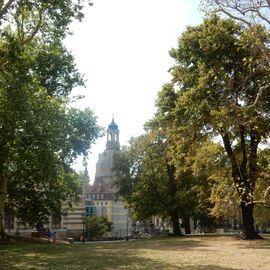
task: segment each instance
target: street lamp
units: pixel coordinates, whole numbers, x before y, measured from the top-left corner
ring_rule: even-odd
[[[82,243],[85,243],[85,215],[83,212],[82,217],[83,230],[82,237]]]

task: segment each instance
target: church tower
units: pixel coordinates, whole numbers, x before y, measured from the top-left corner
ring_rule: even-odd
[[[111,186],[112,183],[114,179],[114,173],[112,172],[113,162],[113,157],[116,152],[120,151],[119,132],[118,126],[115,122],[113,117],[111,122],[108,126],[107,133],[107,138],[106,147],[103,153],[99,154],[99,158],[97,163],[96,166],[95,183],[102,183]]]
[[[97,215],[98,216],[106,216],[109,221],[113,222],[113,230],[109,234],[113,236],[119,237],[124,235],[129,230],[131,230],[131,222],[128,223],[127,219],[128,215],[128,210],[125,208],[123,203],[117,195],[118,190],[116,185],[114,183],[116,179],[116,175],[112,170],[113,166],[113,162],[115,153],[120,152],[119,133],[118,125],[115,122],[113,117],[111,122],[108,126],[107,131],[107,138],[106,147],[103,153],[99,154],[98,160],[96,164],[96,169],[95,180],[93,184],[87,187],[85,197],[86,195],[85,205],[86,211],[86,215],[89,216]]]
[[[112,121],[109,125],[107,131],[107,137],[106,150],[118,150],[120,149],[119,136],[119,130],[117,125],[114,121],[114,117],[113,116]]]

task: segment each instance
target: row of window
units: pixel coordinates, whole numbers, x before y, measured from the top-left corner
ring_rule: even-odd
[[[102,205],[107,205],[107,202],[97,202],[94,204],[98,206],[99,205],[104,206]]]
[[[97,200],[102,199],[100,200],[104,199],[104,194],[88,194],[87,193],[86,198],[95,200],[96,198]]]

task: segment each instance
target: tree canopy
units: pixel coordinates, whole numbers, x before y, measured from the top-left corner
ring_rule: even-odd
[[[253,238],[258,236],[254,230],[252,213],[254,205],[254,193],[259,175],[258,158],[258,145],[269,137],[269,103],[269,68],[265,59],[259,50],[253,50],[249,28],[244,28],[230,19],[221,19],[215,15],[204,20],[203,24],[195,27],[188,27],[179,39],[177,48],[171,50],[170,54],[175,60],[175,65],[171,68],[172,80],[172,88],[176,97],[173,103],[164,101],[162,106],[167,110],[167,114],[174,118],[172,127],[170,128],[171,140],[174,144],[174,161],[176,165],[180,156],[183,155],[183,149],[190,151],[192,143],[204,138],[220,141],[229,160],[233,185],[236,189],[242,210],[243,224],[243,238]],[[265,50],[269,52],[269,33],[262,27],[258,28],[256,39]]]
[[[269,32],[270,28],[270,1],[268,0],[230,0],[202,0],[202,7],[206,14],[215,14],[224,15],[234,20],[239,22],[249,28],[249,33],[250,37],[253,41],[253,45],[249,48],[254,51],[259,50],[262,54],[264,59],[270,68],[270,56],[269,51],[265,49],[265,46],[261,46],[260,37],[260,31],[262,24]]]
[[[0,52],[0,193],[0,226],[1,236],[4,237],[3,217],[5,211],[17,217],[19,222],[31,225],[47,221],[50,214],[61,212],[61,206],[64,201],[70,205],[77,199],[81,188],[78,174],[71,169],[71,165],[79,155],[87,156],[90,146],[102,133],[102,129],[98,125],[94,114],[90,109],[80,110],[71,108],[69,96],[73,88],[84,85],[83,77],[78,71],[74,63],[74,58],[63,45],[63,39],[68,32],[68,27],[73,18],[82,19],[82,9],[84,1],[35,1],[11,0],[9,1],[0,1],[0,19],[1,23]]]
[[[171,221],[174,235],[182,235],[178,225],[180,217],[185,225],[186,234],[191,232],[189,221],[191,217],[199,219],[200,217],[208,215],[208,209],[210,205],[209,199],[209,187],[205,182],[205,178],[202,174],[194,177],[189,169],[176,175],[175,168],[170,162],[170,158],[166,138],[153,128],[148,127],[146,134],[132,139],[129,146],[120,152],[115,156],[113,169],[117,177],[116,183],[119,189],[119,195],[123,197],[126,204],[132,209],[133,217],[136,220],[145,220],[154,215],[158,216],[164,219],[169,217]]]

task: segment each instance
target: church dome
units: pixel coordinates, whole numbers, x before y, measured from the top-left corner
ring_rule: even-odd
[[[108,129],[118,130],[116,129],[118,129],[118,125],[114,122],[114,119],[111,120],[113,121],[109,124]]]
[[[112,121],[108,126],[107,133],[107,137],[106,150],[118,150],[120,149],[119,136],[119,132],[118,125],[114,122],[114,118],[113,116]]]

